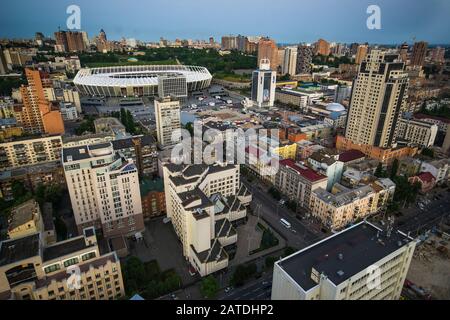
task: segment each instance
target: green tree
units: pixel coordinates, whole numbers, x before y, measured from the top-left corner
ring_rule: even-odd
[[[394,160],[391,167],[390,175],[390,179],[394,179],[397,174],[398,169],[399,167],[399,163],[398,159],[394,159]]]
[[[200,289],[202,296],[209,298],[213,298],[216,296],[219,289],[219,285],[217,280],[211,275],[210,275],[202,280]]]
[[[432,158],[434,158],[434,150],[430,148],[424,148],[421,153],[422,155]]]
[[[383,167],[381,162],[379,162],[375,171],[374,175],[379,178],[381,178],[383,175]]]

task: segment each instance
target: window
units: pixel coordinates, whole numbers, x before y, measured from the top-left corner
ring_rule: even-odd
[[[70,259],[69,259],[65,261],[64,261],[63,265],[64,263],[64,267],[68,267],[72,265],[76,264],[80,261],[79,260],[78,258],[72,258]]]
[[[55,264],[44,268],[44,270],[46,274],[54,272],[58,270],[60,270],[60,266],[59,264]]]

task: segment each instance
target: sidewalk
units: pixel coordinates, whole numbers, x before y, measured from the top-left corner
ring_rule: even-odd
[[[262,219],[257,217],[253,215],[248,215],[248,220],[247,224],[238,228],[238,242],[236,255],[234,259],[229,263],[229,267],[240,265],[267,255],[280,250],[286,246],[286,242],[283,237],[279,234],[270,226]],[[262,236],[262,232],[256,229],[258,222],[272,231],[279,241],[278,245],[274,247],[267,249],[251,255],[249,255],[249,251],[259,248]]]

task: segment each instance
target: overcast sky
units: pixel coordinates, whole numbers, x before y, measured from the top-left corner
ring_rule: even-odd
[[[59,26],[66,29],[66,8],[73,3],[81,7],[81,29],[88,32],[90,38],[104,28],[109,39],[132,38],[148,41],[157,41],[161,36],[167,39],[183,38],[198,39],[206,39],[213,35],[218,41],[223,34],[268,35],[280,43],[312,42],[320,38],[336,42],[400,43],[405,41],[409,43],[415,40],[424,40],[430,43],[450,43],[450,0],[444,0],[206,0],[31,0],[1,0],[0,27],[0,37],[23,38],[33,37],[36,30],[52,36]],[[366,27],[367,7],[372,4],[377,5],[381,8],[381,30],[370,30]]]

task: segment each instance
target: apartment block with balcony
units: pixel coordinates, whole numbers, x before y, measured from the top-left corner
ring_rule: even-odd
[[[354,188],[348,188],[340,184],[335,184],[330,192],[322,188],[318,188],[312,192],[310,206],[312,215],[320,221],[325,226],[333,230],[339,230],[356,221],[364,218],[383,209],[392,198],[395,191],[395,185],[390,179],[387,178],[374,181],[372,183],[358,186]]]
[[[164,166],[164,185],[167,215],[171,220],[174,229],[182,244],[184,257],[202,277],[227,267],[229,259],[227,249],[234,246],[237,242],[237,232],[235,228],[238,224],[245,223],[248,206],[251,200],[251,195],[243,184],[240,184],[240,170],[239,165],[220,164],[209,165],[178,165],[169,163]]]
[[[417,242],[400,231],[391,229],[385,230],[367,222],[362,222],[358,224],[333,235],[295,253],[275,263],[273,273],[272,300],[399,300],[403,286]]]
[[[137,167],[132,159],[128,159],[120,152],[114,150],[112,142],[98,144],[78,146],[79,147],[64,148],[62,152],[62,160],[69,193],[77,227],[80,233],[83,228],[94,226],[102,231],[104,236],[108,238],[119,236],[131,236],[144,230],[141,200]]]
[[[15,139],[8,142],[0,143],[0,170],[8,169],[9,170],[15,168],[32,165],[59,160],[62,144],[61,136],[55,135],[56,136],[51,136],[27,139]]]
[[[15,239],[3,241],[0,245],[0,299],[5,300],[109,300],[123,297],[125,293],[120,262],[115,252],[102,252],[97,242],[97,238],[93,227],[83,230],[83,235],[48,246],[43,244],[41,233],[36,233]],[[79,278],[71,272],[76,269]]]

